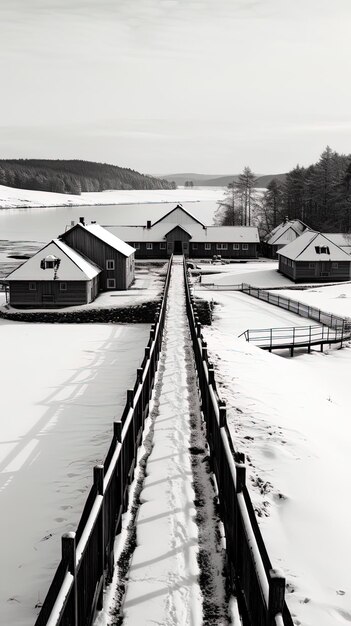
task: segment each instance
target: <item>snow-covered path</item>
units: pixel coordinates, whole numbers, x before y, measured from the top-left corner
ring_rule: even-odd
[[[195,377],[191,360],[191,344],[185,308],[182,260],[175,258],[170,285],[164,344],[157,377],[152,420],[153,440],[151,453],[147,462],[145,482],[140,496],[141,504],[137,519],[136,534],[137,546],[132,558],[123,610],[125,626],[160,624],[170,626],[196,626],[204,623],[202,595],[198,581],[199,569],[197,561],[201,532],[196,525],[194,501],[196,497],[193,486],[192,462],[189,449],[194,443],[191,427],[194,423],[194,414],[199,411]],[[218,579],[214,583],[220,603],[224,596],[219,549],[214,546],[212,552],[214,565],[219,571]],[[216,524],[212,519],[210,525],[215,536]],[[212,542],[206,533],[206,542]]]

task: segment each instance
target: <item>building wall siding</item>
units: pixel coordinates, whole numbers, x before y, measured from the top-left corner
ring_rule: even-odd
[[[25,281],[13,281],[9,283],[10,297],[10,304],[15,307],[26,308],[24,307],[35,308],[53,308],[85,304],[90,301],[90,293],[94,293],[97,287],[93,284],[93,280],[89,281]],[[61,292],[60,287],[61,282],[66,282],[67,290]],[[36,284],[36,290],[29,290],[30,283]]]
[[[279,256],[279,271],[296,282],[326,282],[350,280],[351,262],[346,261],[338,262],[338,268],[332,267],[332,263],[328,263],[328,272],[326,272],[325,262],[314,262],[314,267],[310,267],[310,263],[305,261],[298,262],[292,261],[292,265],[288,265],[288,261],[285,257]],[[322,276],[322,273],[327,273],[327,276]]]
[[[63,235],[62,239],[69,245],[92,261],[102,269],[100,276],[100,289],[104,290],[108,290],[107,283],[107,279],[114,279],[116,285],[115,289],[121,290],[128,289],[131,283],[134,279],[134,263],[132,270],[130,266],[130,258],[126,257],[84,229],[79,227],[75,227]],[[115,270],[106,270],[106,260],[115,260]]]
[[[257,258],[257,252],[258,244],[249,242],[247,251],[243,249],[241,244],[239,244],[239,250],[233,248],[233,243],[227,243],[227,250],[222,250],[217,248],[217,243],[210,243],[210,249],[206,249],[204,242],[198,243],[190,241],[188,245],[189,247],[187,254],[192,258],[211,258],[215,255],[220,255],[224,258],[239,259],[244,259]],[[139,246],[136,250],[136,258],[142,259],[145,258],[166,258],[172,254],[174,240],[172,241],[167,241],[166,248],[161,250],[160,246],[160,242],[153,242],[153,246],[151,250],[146,248],[146,242],[140,242]],[[133,247],[137,242],[128,242]],[[187,243],[185,239],[181,240],[180,238],[177,239],[186,243]]]

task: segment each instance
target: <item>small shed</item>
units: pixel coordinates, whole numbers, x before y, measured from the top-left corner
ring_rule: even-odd
[[[59,237],[71,247],[90,259],[101,268],[100,281],[100,290],[104,291],[109,290],[124,290],[129,288],[135,277],[135,249],[104,228],[94,222],[86,226],[83,219],[81,222],[73,226]]]
[[[33,256],[9,274],[6,280],[9,287],[9,303],[15,308],[54,308],[86,304],[94,300],[99,292],[99,277],[101,269],[75,251],[62,241],[54,239]]]
[[[343,249],[334,243],[328,236],[328,234],[306,230],[302,235],[278,251],[279,265],[279,271],[290,278],[295,282],[320,282],[343,281],[350,280],[351,274],[351,256]]]

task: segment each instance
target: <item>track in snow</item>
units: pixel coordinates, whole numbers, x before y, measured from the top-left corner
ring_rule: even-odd
[[[129,524],[129,536],[136,544],[129,571],[117,584],[126,588],[124,600],[118,608],[114,623],[129,626],[153,624],[176,626],[224,625],[229,623],[224,564],[224,552],[221,541],[220,522],[216,512],[216,499],[209,468],[205,433],[202,425],[192,347],[185,306],[182,259],[175,257],[170,284],[163,348],[156,380],[150,429],[144,441],[145,453],[139,472],[137,491],[132,507],[140,500],[140,507],[134,523]]]

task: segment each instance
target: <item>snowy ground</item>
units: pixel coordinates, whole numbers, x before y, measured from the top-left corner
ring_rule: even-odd
[[[246,328],[306,325],[306,320],[240,293],[212,292],[214,299],[221,304],[215,308],[213,326],[203,328],[210,356],[214,361],[223,396],[228,403],[229,423],[236,447],[247,454],[248,470],[248,483],[259,519],[262,531],[273,565],[283,570],[287,580],[287,602],[297,624],[305,626],[330,626],[345,625],[351,622],[351,580],[349,570],[351,551],[351,536],[349,530],[351,508],[349,496],[351,469],[350,453],[351,443],[350,409],[351,399],[350,379],[351,346],[340,350],[312,351],[309,356],[303,349],[293,358],[288,358],[288,351],[271,354],[235,337]],[[309,294],[315,298],[314,305],[323,308],[326,300],[318,300],[315,290]],[[333,293],[345,292],[345,286],[341,286]],[[351,311],[345,303],[344,314]]]
[[[0,474],[0,542],[1,562],[0,585],[0,623],[4,625],[33,626],[37,612],[35,604],[43,601],[60,557],[60,538],[62,533],[75,529],[92,482],[92,467],[105,457],[112,434],[112,421],[120,416],[126,400],[126,389],[132,385],[148,339],[149,325],[51,325],[29,324],[0,321],[1,361]]]
[[[218,268],[219,274],[205,274],[201,276],[201,285],[214,285],[219,288],[246,283],[256,287],[266,288],[269,287],[288,287],[294,285],[292,281],[278,272],[278,266],[277,262],[271,262],[249,262],[245,264],[238,263],[238,264],[221,265],[219,266],[213,265],[210,271],[216,271]],[[200,266],[206,272],[208,266]]]
[[[64,194],[13,188],[0,185],[0,208],[32,207],[67,206],[110,205],[117,204],[160,203],[171,202],[169,203],[190,202],[205,200],[213,200],[215,203],[225,190],[222,188],[208,188],[204,187],[194,188],[180,188],[173,190],[112,190],[100,192],[87,192],[80,195]]]
[[[322,287],[315,287],[310,289],[289,291],[279,290],[279,294],[284,295],[293,299],[311,306],[319,308],[327,312],[345,317],[351,317],[351,283],[342,283],[337,285]]]

